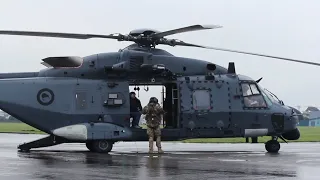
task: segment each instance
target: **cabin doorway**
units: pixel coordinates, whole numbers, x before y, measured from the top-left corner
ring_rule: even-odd
[[[158,101],[161,106],[166,112],[166,113],[163,117],[161,123],[161,127],[164,128],[176,128],[178,123],[177,124],[178,114],[178,92],[175,83],[166,83],[168,84],[160,85],[130,85],[129,88],[129,92],[135,92],[136,96],[140,101],[142,106],[142,108],[148,104],[150,98],[155,96],[158,100]],[[139,123],[139,127],[146,128],[146,121],[144,115],[141,115]],[[130,118],[130,125],[131,127],[132,123],[133,118]]]

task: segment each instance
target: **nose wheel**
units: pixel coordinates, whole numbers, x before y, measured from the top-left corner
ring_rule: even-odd
[[[268,152],[273,153],[278,153],[278,152],[280,149],[280,144],[276,139],[272,139],[265,143],[265,148]]]

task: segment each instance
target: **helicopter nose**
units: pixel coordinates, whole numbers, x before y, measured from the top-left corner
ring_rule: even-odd
[[[297,125],[299,122],[299,116],[298,118],[297,114],[293,113],[293,114],[288,117],[287,116],[288,122],[287,124],[289,128],[287,129],[292,129],[282,134],[283,138],[287,139],[288,140],[296,140],[300,138],[300,132],[298,128],[297,129]]]
[[[297,128],[295,129],[294,129],[288,132],[282,134],[283,138],[287,139],[288,140],[298,140],[300,137],[300,132],[298,128]]]

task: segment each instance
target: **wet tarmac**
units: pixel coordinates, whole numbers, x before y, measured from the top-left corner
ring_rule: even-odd
[[[289,180],[293,179],[320,180],[320,143],[299,143],[281,144],[281,150],[278,154],[272,155],[266,152],[263,144],[197,144],[175,143],[162,143],[166,154],[149,156],[147,153],[148,149],[148,142],[123,142],[114,144],[113,153],[107,154],[89,153],[84,144],[66,144],[45,148],[35,149],[28,153],[17,152],[17,147],[19,144],[40,138],[40,135],[0,134],[0,180],[72,180],[133,179],[146,180],[171,179],[196,180],[219,179],[239,179],[246,180],[257,179],[261,180],[266,179],[272,179]]]

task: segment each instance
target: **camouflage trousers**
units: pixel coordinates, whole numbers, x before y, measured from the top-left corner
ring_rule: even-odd
[[[147,133],[148,137],[153,137],[154,138],[158,136],[161,136],[161,131],[160,126],[159,126],[152,128],[148,126],[147,127]]]
[[[161,145],[161,131],[160,126],[159,126],[152,128],[147,126],[147,134],[149,138],[149,153],[153,153],[153,142],[155,137],[156,139],[156,145],[158,149],[159,154],[160,153],[163,153]]]

